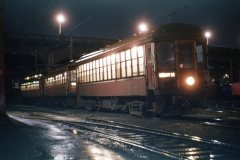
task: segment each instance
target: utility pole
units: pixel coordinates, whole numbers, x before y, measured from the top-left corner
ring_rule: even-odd
[[[37,54],[36,47],[34,51],[35,59],[35,71],[36,73],[34,74],[38,74],[38,65],[37,58]]]
[[[5,75],[4,66],[4,55],[3,42],[4,44],[3,39],[4,35],[3,34],[3,14],[0,14],[0,117],[1,119],[2,115],[5,115],[5,94],[4,89],[5,91],[4,79]],[[3,12],[3,3],[1,0],[0,5],[0,12]]]
[[[70,40],[70,58],[69,56],[70,60],[71,61],[73,57],[73,39],[71,35]]]

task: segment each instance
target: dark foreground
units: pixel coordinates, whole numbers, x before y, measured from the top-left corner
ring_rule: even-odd
[[[240,133],[238,113],[213,111],[213,109],[202,110],[195,114],[187,114],[180,118],[148,118],[132,116],[127,114],[92,112],[77,109],[61,108],[44,108],[29,106],[10,106],[7,113],[10,117],[9,122],[0,124],[0,138],[1,142],[0,147],[0,154],[2,159],[57,159],[61,160],[74,159],[160,159],[180,159],[176,156],[168,157],[134,149],[130,147],[122,146],[116,149],[116,145],[120,145],[122,143],[115,141],[111,141],[111,143],[105,144],[108,140],[100,138],[96,135],[86,131],[81,131],[81,135],[76,133],[72,130],[67,129],[63,127],[63,123],[56,123],[52,121],[45,121],[50,118],[54,119],[74,122],[83,120],[89,123],[88,119],[95,119],[120,123],[143,127],[164,133],[172,134],[187,137],[206,142],[215,143],[232,146],[235,150],[232,154],[233,158],[228,152],[227,159],[236,159],[240,158],[239,155],[236,155],[236,151],[240,150],[240,140],[239,136]],[[218,157],[211,153],[209,159],[221,159],[224,157]],[[201,157],[196,157],[189,155],[187,159],[201,159]],[[95,142],[100,139],[102,139],[100,144]],[[168,142],[171,140],[167,139],[163,142]],[[111,133],[112,129],[106,132]],[[189,151],[185,153],[195,153]],[[131,134],[126,132],[123,134]],[[191,149],[197,149],[197,147]]]

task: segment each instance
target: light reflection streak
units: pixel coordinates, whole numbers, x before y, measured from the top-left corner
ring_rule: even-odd
[[[51,143],[47,143],[52,145],[48,146],[51,157],[53,157],[54,160],[70,160],[75,158],[71,157],[75,155],[70,154],[72,151],[74,147],[74,146],[71,141],[71,137],[63,130],[56,125],[50,124],[49,123],[37,120],[30,119],[19,117],[14,116],[10,115],[11,118],[28,125],[33,126],[37,126],[48,129],[47,130],[47,131],[44,130],[42,131],[43,135],[41,135],[41,137],[46,138],[47,141],[51,141]],[[56,141],[57,139],[57,143],[55,143]]]
[[[213,159],[211,158],[215,158],[215,155],[210,154],[210,158]]]
[[[203,124],[210,125],[217,125],[217,123],[207,122],[203,122]]]
[[[196,148],[187,148],[186,151],[186,155],[190,155],[188,157],[188,159],[193,160],[200,158],[198,157],[200,156],[193,156],[199,153],[196,151],[200,149]]]
[[[195,141],[201,142],[202,140],[202,138],[196,136],[192,136],[191,139]]]
[[[210,140],[215,144],[221,144],[223,143],[217,140]]]
[[[201,157],[197,156],[188,156],[190,157],[186,157],[190,160],[195,160]]]
[[[90,155],[89,156],[94,160],[114,160],[112,159],[117,160],[124,160],[124,158],[119,155],[116,154],[111,151],[106,149],[102,147],[98,147],[95,145],[89,145],[87,149],[87,151]]]

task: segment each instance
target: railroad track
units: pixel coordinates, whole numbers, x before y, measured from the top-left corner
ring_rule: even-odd
[[[169,158],[178,159],[231,159],[236,157],[240,158],[240,153],[239,155],[240,148],[236,146],[231,145],[217,141],[210,141],[202,139],[199,137],[189,136],[185,136],[175,133],[175,134],[162,131],[153,130],[136,126],[128,125],[106,121],[91,119],[87,122],[68,122],[69,126],[76,128],[86,129],[98,133],[103,136],[110,138],[113,140],[119,140],[133,146],[159,154],[163,155]]]
[[[118,123],[102,120],[92,118],[88,118],[84,121],[69,121],[57,120],[47,117],[32,114],[32,117],[25,117],[23,118],[35,119],[54,122],[61,123],[63,128],[68,130],[74,133],[84,137],[92,141],[119,151],[119,148],[123,152],[134,152],[143,154],[139,159],[145,155],[149,155],[143,159],[148,159],[157,158],[161,157],[167,159],[234,159],[232,158],[240,159],[240,147],[224,143],[217,141],[210,141],[202,139],[198,137],[182,135],[175,133],[171,133],[163,131],[150,129],[137,126]]]

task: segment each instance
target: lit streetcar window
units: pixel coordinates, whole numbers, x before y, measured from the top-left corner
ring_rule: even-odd
[[[132,64],[133,76],[137,76],[138,74],[138,68],[137,63],[137,59],[133,59],[132,62]]]
[[[138,49],[138,57],[143,57],[143,46],[139,46]]]
[[[121,72],[122,70],[121,75],[122,77],[126,77],[126,72],[125,61],[124,61],[122,62],[121,63]]]

